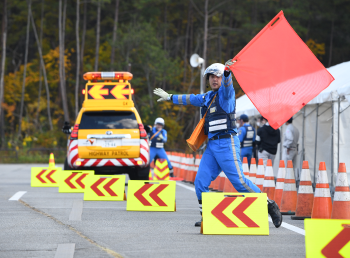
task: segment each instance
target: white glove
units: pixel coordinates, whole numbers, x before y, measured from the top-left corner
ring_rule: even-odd
[[[232,59],[228,60],[225,64],[225,70],[228,70],[229,72],[229,66],[230,66],[236,62],[236,60],[233,60]]]
[[[169,94],[163,90],[159,88],[155,88],[153,93],[156,95],[160,97],[161,98],[157,100],[157,102],[166,101],[170,100],[172,95],[173,94]]]
[[[163,140],[163,135],[161,133],[159,136],[160,140]]]

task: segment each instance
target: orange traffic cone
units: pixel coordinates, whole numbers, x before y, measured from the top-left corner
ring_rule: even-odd
[[[219,190],[219,186],[221,178],[220,176],[221,172],[214,181],[214,185],[213,190],[218,191]]]
[[[249,169],[247,157],[243,157],[243,164],[242,162],[243,169],[243,173],[246,178],[249,179]]]
[[[255,158],[252,158],[251,161],[249,176],[250,181],[254,184],[255,184],[256,180],[256,174],[257,170],[256,166],[256,162]]]
[[[280,160],[278,173],[277,175],[277,179],[275,191],[275,199],[274,199],[277,205],[280,207],[281,205],[282,196],[283,192],[285,176],[285,165],[284,160]]]
[[[212,190],[214,189],[214,186],[215,180],[211,181],[211,184],[209,185],[209,189]]]
[[[229,179],[227,177],[224,184],[224,187],[223,192],[232,192],[230,193],[234,192],[238,192],[231,183]]]
[[[263,188],[262,192],[267,193],[267,197],[272,200],[274,200],[275,192],[275,184],[273,171],[271,158],[270,160],[269,158],[267,161],[266,171],[263,183]]]
[[[184,153],[183,155],[181,152],[180,157],[180,178],[184,179],[185,171],[185,162],[186,158]]]
[[[334,219],[345,219],[350,220],[350,193],[345,163],[340,163],[339,165],[336,183],[335,192],[333,203],[333,206],[331,218]]]
[[[309,166],[308,161],[303,161],[302,172],[301,172],[299,189],[298,193],[297,202],[297,206],[295,214],[295,216],[291,216],[292,221],[293,220],[302,220],[306,218],[311,218],[312,209],[313,205],[314,198],[312,186],[311,178],[309,170]]]
[[[264,176],[265,174],[263,160],[261,159],[259,159],[258,165],[258,169],[257,171],[255,184],[262,192],[263,186]]]
[[[218,191],[223,192],[224,187],[226,179],[227,180],[228,180],[227,176],[223,173],[225,172],[221,172],[219,176],[220,176],[219,187],[218,186]]]
[[[284,187],[282,196],[281,207],[281,214],[284,215],[294,215],[295,213],[297,201],[297,195],[295,177],[294,173],[293,164],[291,160],[287,160],[287,168],[286,175],[284,183]]]
[[[49,166],[47,167],[51,168],[54,168],[55,166],[54,154],[52,153],[51,152],[49,159]]]
[[[311,218],[318,218],[329,219],[331,218],[332,208],[332,203],[329,186],[328,181],[328,176],[327,174],[325,162],[320,162],[319,167],[317,178],[315,193],[313,206]]]

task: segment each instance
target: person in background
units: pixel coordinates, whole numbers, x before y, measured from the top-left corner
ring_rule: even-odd
[[[263,159],[264,165],[265,168],[268,161],[266,160],[271,159],[273,165],[278,145],[280,142],[280,130],[278,129],[276,130],[271,127],[268,122],[266,118],[262,117],[261,116],[261,121],[264,125],[258,129],[257,133],[256,142],[256,143],[258,147],[258,157],[259,159]]]
[[[168,163],[170,177],[173,177],[173,168],[171,163],[164,149],[164,145],[167,141],[167,132],[164,128],[163,130],[164,124],[165,124],[164,119],[159,117],[155,120],[155,124],[149,135],[150,143],[150,163],[153,161],[156,156],[160,159],[166,159]]]
[[[249,167],[251,165],[250,164],[252,156],[253,148],[255,141],[255,137],[256,135],[255,130],[249,123],[249,119],[247,115],[243,114],[240,117],[239,121],[240,125],[238,132],[238,136],[240,141],[241,149],[241,159],[243,162],[243,158],[247,156],[248,162]]]
[[[288,160],[292,160],[295,173],[295,177],[296,181],[299,181],[299,174],[296,168],[296,163],[298,151],[299,130],[292,124],[293,120],[292,116],[285,124],[287,125],[286,130],[284,134],[283,149],[283,153],[282,158],[285,162],[286,165]]]

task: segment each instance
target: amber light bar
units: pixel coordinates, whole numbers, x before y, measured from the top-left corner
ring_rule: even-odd
[[[127,72],[88,72],[83,75],[84,80],[130,80],[134,77],[133,76],[131,73]]]

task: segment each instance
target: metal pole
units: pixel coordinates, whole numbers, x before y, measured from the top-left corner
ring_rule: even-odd
[[[301,159],[302,159],[300,163],[299,164],[299,172],[298,170],[299,177],[299,181],[300,179],[300,172],[302,168],[302,164],[305,159],[305,153],[304,155],[305,150],[304,149],[305,133],[305,120],[306,106],[304,106],[303,110],[303,114],[302,131],[303,131],[302,134],[302,152]]]
[[[202,63],[201,66],[200,82],[200,94],[204,94],[205,81],[203,75],[205,71],[204,68],[204,63]]]
[[[337,142],[338,140],[337,145],[338,145],[337,148],[337,166],[339,166],[340,156],[339,148],[340,140],[339,141],[340,133],[340,113],[341,115],[340,110],[340,106],[341,100],[339,96],[338,101],[338,129],[337,127],[338,131],[338,137]]]
[[[333,191],[333,173],[334,157],[334,105],[333,101],[331,102],[332,108],[332,121],[331,134],[332,132],[331,139],[331,188],[331,195]]]
[[[316,123],[315,127],[316,125],[315,134],[315,144],[314,161],[314,179],[313,183],[316,184],[316,171],[317,163],[316,165],[317,152],[317,148],[318,132],[318,120],[319,114],[318,116],[319,110],[319,104],[317,104],[316,115]]]

